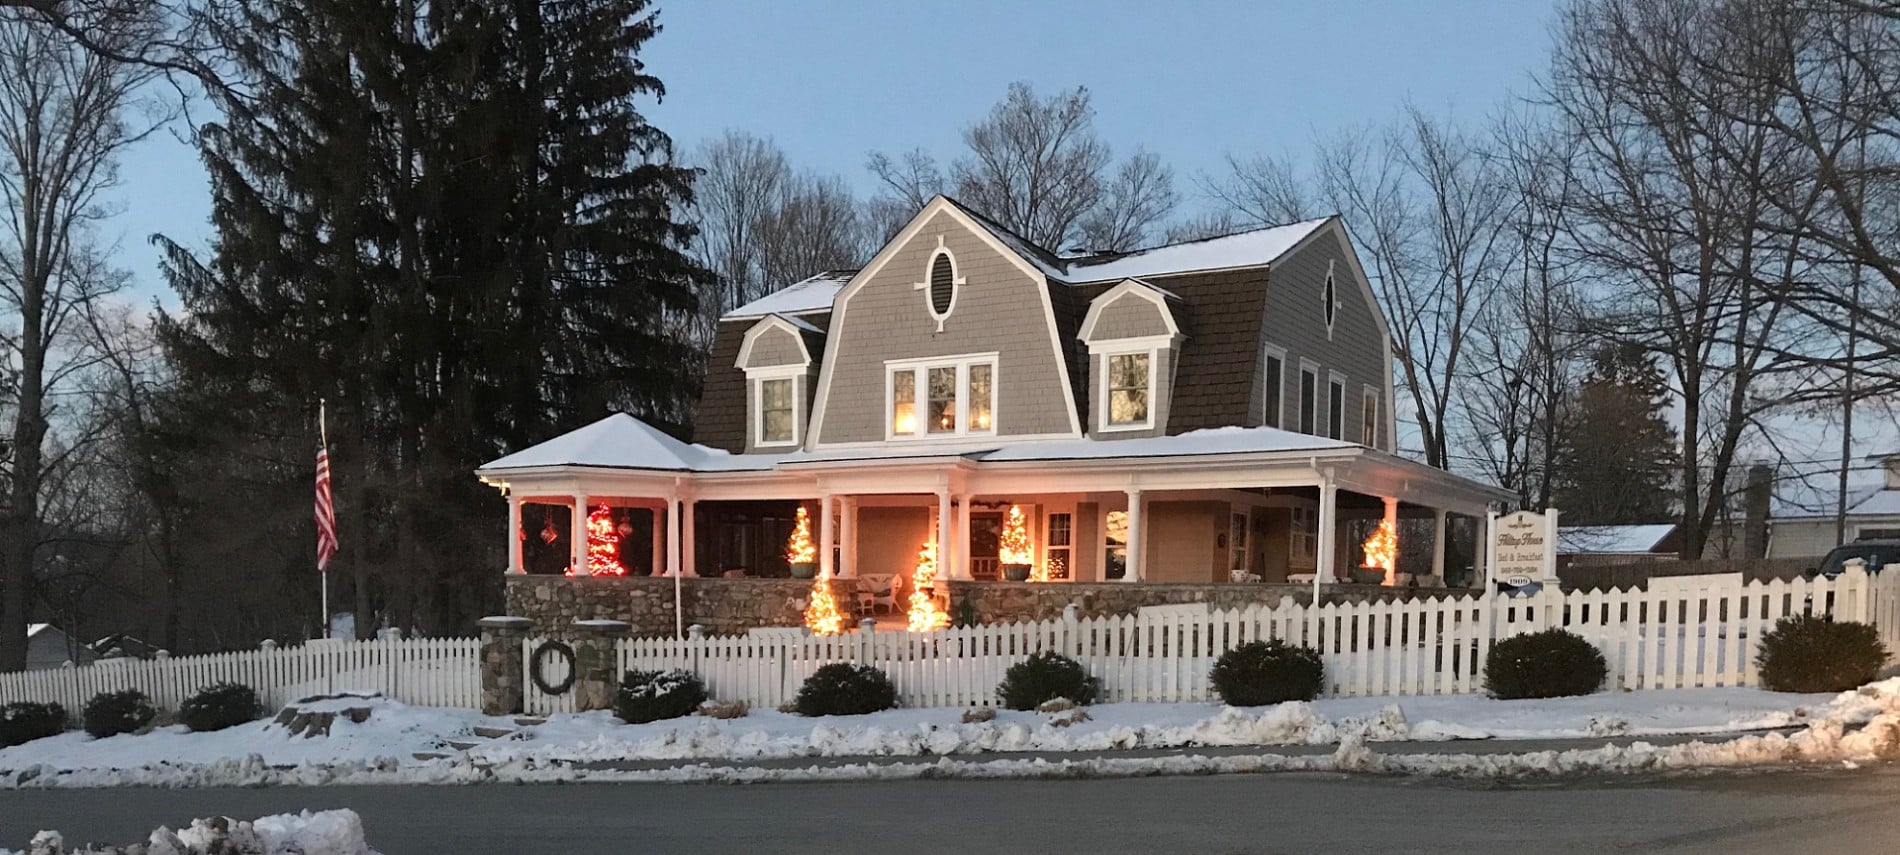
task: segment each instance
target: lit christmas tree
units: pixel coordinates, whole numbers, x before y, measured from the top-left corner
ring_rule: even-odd
[[[843,633],[846,623],[846,617],[839,607],[830,586],[828,577],[820,576],[814,581],[807,608],[804,614],[805,625],[814,635],[834,635]]]
[[[809,515],[802,505],[797,509],[795,527],[787,543],[786,558],[790,564],[813,564],[816,558],[816,548],[811,536]]]
[[[610,508],[603,503],[591,512],[586,520],[587,538],[587,575],[599,576],[612,575],[616,576],[625,575],[627,571],[617,558],[618,545],[621,539],[617,532]]]
[[[1032,565],[1033,557],[1030,546],[1025,516],[1020,506],[1011,505],[999,537],[999,563],[1003,565]]]
[[[908,614],[908,630],[914,632],[924,632],[946,628],[951,624],[948,614],[938,606],[933,590],[936,573],[936,544],[926,543],[920,548],[912,580]]]

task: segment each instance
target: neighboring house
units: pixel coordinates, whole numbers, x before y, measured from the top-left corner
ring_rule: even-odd
[[[89,648],[76,642],[64,631],[50,624],[39,623],[28,625],[28,645],[26,670],[38,670],[62,667],[69,662],[82,665],[90,663],[96,658]]]
[[[1679,549],[1678,539],[1674,536],[1678,525],[1672,523],[1654,524],[1582,526],[1563,526],[1559,528],[1557,560],[1559,567],[1630,564],[1643,562],[1676,560]]]
[[[1822,557],[1838,544],[1837,533],[1836,492],[1829,490],[1801,491],[1799,496],[1782,496],[1771,513],[1768,558]],[[1900,453],[1880,458],[1882,480],[1876,484],[1849,488],[1844,533],[1846,541],[1879,538],[1900,538]]]
[[[1034,245],[946,197],[929,202],[862,270],[824,272],[729,313],[718,324],[697,416],[697,444],[684,443],[626,414],[611,417],[480,467],[481,478],[507,491],[511,502],[511,572],[522,572],[522,506],[609,507],[623,535],[635,519],[653,527],[651,555],[620,555],[632,573],[784,576],[784,542],[800,502],[812,510],[820,564],[841,574],[910,574],[921,546],[945,543],[939,562],[950,579],[998,579],[1000,530],[1011,505],[1025,510],[1035,573],[1052,581],[1224,582],[1341,579],[1362,559],[1341,520],[1422,517],[1443,524],[1447,512],[1478,519],[1507,493],[1395,455],[1393,359],[1387,323],[1338,217],[1123,254],[1064,258]],[[584,567],[585,512],[539,510],[538,536]],[[1441,579],[1444,551],[1430,548]]]

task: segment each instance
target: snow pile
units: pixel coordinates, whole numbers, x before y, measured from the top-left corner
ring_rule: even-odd
[[[189,827],[176,831],[160,826],[144,842],[122,847],[93,847],[65,850],[63,836],[55,831],[39,831],[20,854],[0,848],[0,855],[376,855],[366,843],[360,819],[352,810],[337,810],[266,816],[253,821],[240,821],[224,818],[194,820]]]

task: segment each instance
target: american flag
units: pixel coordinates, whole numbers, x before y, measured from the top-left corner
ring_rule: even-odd
[[[315,518],[317,530],[317,566],[320,572],[326,572],[327,565],[338,549],[331,489],[331,479],[326,440],[320,442],[317,454],[315,484]]]

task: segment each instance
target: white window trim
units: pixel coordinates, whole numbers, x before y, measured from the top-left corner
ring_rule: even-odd
[[[1309,359],[1301,358],[1299,362],[1300,382],[1295,386],[1296,414],[1293,428],[1294,432],[1306,432],[1303,425],[1306,420],[1307,408],[1303,393],[1305,375],[1313,376],[1312,431],[1309,435],[1319,436],[1323,426],[1321,418],[1323,414],[1319,365]]]
[[[1158,403],[1158,370],[1160,352],[1171,345],[1174,339],[1170,336],[1161,336],[1112,340],[1090,345],[1092,358],[1096,360],[1096,384],[1099,402],[1097,428],[1098,432],[1119,432],[1153,430]],[[1110,421],[1111,412],[1108,365],[1111,357],[1146,354],[1148,371],[1147,382],[1148,404],[1143,421],[1117,424]]]
[[[752,446],[759,448],[786,448],[799,446],[802,437],[802,397],[798,388],[798,379],[808,374],[807,367],[799,365],[787,365],[748,369],[746,373],[749,391]],[[766,441],[764,431],[763,380],[790,379],[793,385],[792,404],[792,432],[790,441]]]
[[[1367,384],[1362,387],[1362,414],[1361,423],[1362,431],[1367,418],[1363,409],[1369,402],[1373,409],[1373,435],[1365,444],[1369,447],[1382,449],[1378,442],[1378,437],[1380,425],[1379,420],[1382,416],[1382,393],[1374,386]]]
[[[884,403],[882,415],[885,440],[889,442],[939,441],[964,437],[986,437],[996,435],[999,423],[1000,375],[998,354],[994,352],[953,356],[889,360],[884,363]],[[928,404],[927,389],[929,369],[953,367],[957,369],[957,430],[949,432],[930,432],[924,424]],[[990,369],[990,426],[986,430],[971,429],[968,402],[970,368],[975,365],[987,365]],[[894,430],[894,405],[893,384],[895,372],[914,370],[914,417],[917,430],[911,434],[897,434]]]
[[[1285,414],[1286,405],[1285,384],[1285,375],[1288,365],[1286,348],[1270,344],[1263,346],[1260,366],[1262,389],[1261,425],[1269,424],[1266,411],[1268,398],[1266,391],[1266,367],[1268,358],[1276,358],[1280,361],[1279,393],[1277,397],[1278,409],[1271,421],[1272,426],[1282,430],[1286,429]]]
[[[960,274],[960,269],[956,257],[945,245],[944,235],[937,235],[937,245],[926,261],[923,280],[913,284],[914,288],[922,291],[925,307],[930,316],[936,323],[936,332],[942,332],[946,320],[953,314],[959,297],[966,281]],[[931,290],[934,268],[939,257],[949,258],[951,271],[951,296],[947,308],[940,315],[936,310]]]
[[[1322,413],[1326,421],[1322,435],[1333,440],[1342,440],[1347,430],[1347,424],[1345,404],[1345,395],[1347,384],[1346,375],[1340,372],[1329,370],[1327,377],[1327,401]],[[1339,421],[1339,435],[1333,436],[1331,414],[1335,397],[1337,401],[1340,416]]]

